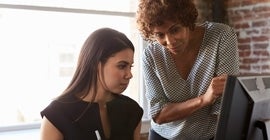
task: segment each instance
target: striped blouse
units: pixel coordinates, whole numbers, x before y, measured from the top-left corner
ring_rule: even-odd
[[[197,97],[206,92],[207,89],[213,77],[223,74],[239,74],[239,58],[237,46],[237,38],[236,34],[232,28],[224,24],[209,22],[205,22],[199,26],[205,27],[205,34],[196,60],[186,80],[183,79],[178,72],[172,58],[167,50],[156,42],[149,44],[144,50],[143,57],[142,57],[146,89],[146,96],[150,104],[150,108],[149,115],[152,117],[159,113],[163,107],[165,105],[170,102],[183,102],[189,99]],[[220,113],[220,100],[211,106],[207,106],[197,111],[185,119],[162,124],[158,124],[151,120],[151,128],[165,138],[176,140],[206,140],[215,136],[217,122],[217,118],[212,115]]]

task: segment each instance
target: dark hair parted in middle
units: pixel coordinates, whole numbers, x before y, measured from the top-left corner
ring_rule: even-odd
[[[196,20],[198,16],[198,12],[192,0],[140,0],[139,5],[139,7],[137,11],[137,23],[138,29],[146,40],[152,40],[153,38],[153,27],[163,25],[165,20],[167,20],[179,23],[184,26],[188,27],[192,30],[194,29]]]

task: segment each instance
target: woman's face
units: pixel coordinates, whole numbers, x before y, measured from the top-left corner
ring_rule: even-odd
[[[133,50],[129,49],[125,49],[117,53],[110,57],[109,58],[106,63],[102,65],[100,63],[99,68],[99,78],[102,88],[106,91],[114,93],[122,93],[127,87],[129,83],[129,81],[132,77],[131,69],[134,61],[133,60],[134,54]]]
[[[188,43],[189,37],[189,28],[187,27],[185,27],[180,24],[174,22],[166,21],[163,25],[154,27],[153,30],[154,36],[157,41],[163,46],[168,49],[171,53],[176,54],[183,52],[186,48]]]

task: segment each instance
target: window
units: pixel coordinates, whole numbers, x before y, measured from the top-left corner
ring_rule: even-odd
[[[144,102],[141,94],[143,90],[140,69],[140,51],[142,46],[142,42],[136,29],[134,17],[136,5],[136,0],[118,0],[117,2],[104,0],[78,0],[74,1],[70,0],[62,0],[56,1],[52,0],[42,1],[32,1],[30,0],[22,2],[19,0],[10,2],[10,0],[0,0],[0,65],[1,63],[0,80],[0,108],[1,112],[0,119],[0,126],[6,126],[39,122],[41,118],[40,111],[51,102],[51,100],[62,92],[67,85],[74,71],[79,51],[85,40],[91,32],[101,27],[110,27],[118,30],[126,34],[132,41],[136,47],[133,72],[133,77],[128,88],[124,93],[139,102],[143,106]]]

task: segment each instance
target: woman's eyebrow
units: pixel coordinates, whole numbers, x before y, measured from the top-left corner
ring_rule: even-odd
[[[177,23],[173,25],[168,29],[170,30],[175,27],[179,25],[181,25]]]
[[[119,64],[134,64],[129,62],[127,62],[129,61],[122,60],[117,63]]]
[[[174,24],[171,26],[169,28],[167,32],[171,30],[175,27],[179,25],[177,22],[176,24]],[[154,32],[154,34],[163,33],[161,32]]]

